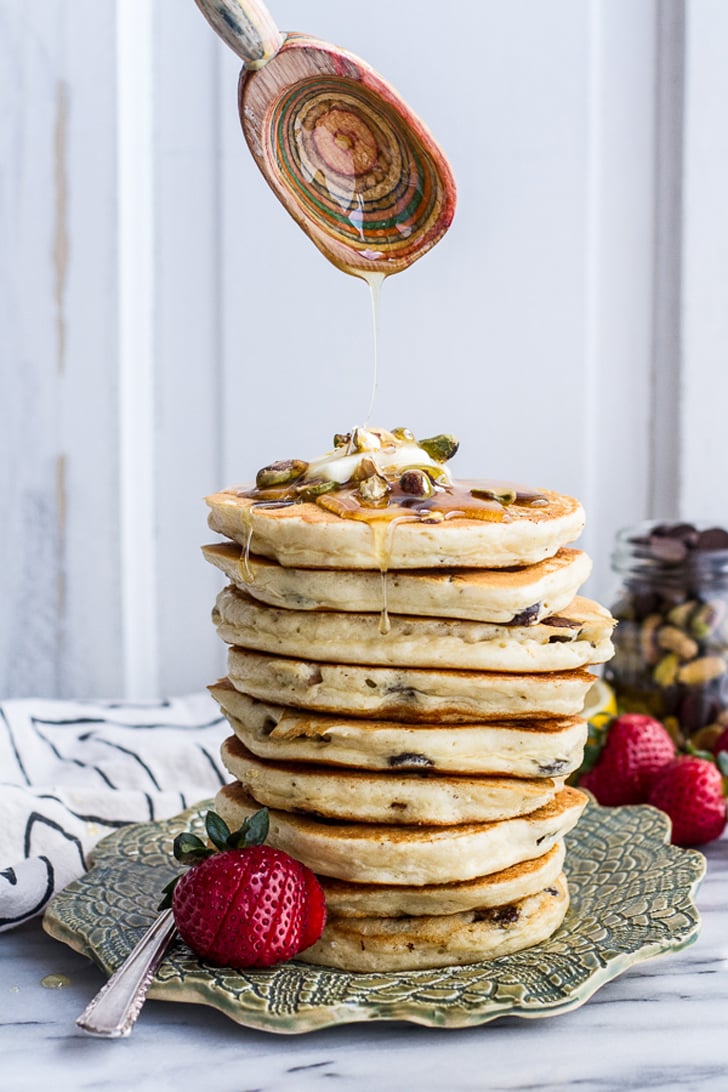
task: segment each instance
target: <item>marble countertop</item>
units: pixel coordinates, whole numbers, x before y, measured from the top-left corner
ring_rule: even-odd
[[[725,1089],[728,1059],[728,835],[705,849],[709,867],[696,899],[704,921],[698,941],[680,953],[661,956],[630,969],[577,1010],[555,1018],[532,1020],[507,1018],[473,1029],[440,1030],[399,1023],[358,1024],[297,1036],[272,1035],[239,1027],[217,1012],[201,1006],[148,1001],[129,1040],[105,1041],[86,1036],[75,1027],[75,1019],[102,983],[102,974],[92,963],[44,934],[38,919],[0,937],[0,1086],[7,1092],[34,1092],[49,1085],[56,1092],[123,1090],[211,1089],[215,1092],[303,1092],[333,1085],[339,1089],[537,1090],[547,1092],[578,1087],[579,1092],[622,1092],[626,1090]],[[69,980],[61,988],[49,988],[42,983],[49,974]]]

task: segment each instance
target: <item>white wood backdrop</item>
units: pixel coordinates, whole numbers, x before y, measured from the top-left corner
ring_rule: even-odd
[[[269,193],[240,136],[236,109],[237,59],[219,42],[190,0],[0,0],[0,350],[3,426],[0,432],[0,695],[147,696],[194,691],[216,678],[224,662],[208,616],[219,581],[198,554],[206,531],[203,494],[250,477],[260,464],[289,455],[311,456],[366,414],[372,356],[367,288],[330,267]],[[723,110],[728,97],[728,5],[721,0],[452,0],[447,27],[434,0],[370,0],[365,7],[326,0],[279,0],[270,6],[280,27],[311,32],[354,50],[383,72],[427,122],[451,159],[460,189],[454,226],[431,255],[383,287],[382,376],[374,418],[386,426],[404,423],[420,434],[452,430],[463,442],[455,469],[463,476],[508,476],[579,495],[587,506],[589,526],[583,542],[597,562],[589,590],[610,599],[609,552],[616,527],[650,516],[708,518],[728,523],[724,422],[728,405],[728,133]]]

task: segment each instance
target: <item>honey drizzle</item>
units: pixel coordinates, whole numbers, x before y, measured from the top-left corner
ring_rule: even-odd
[[[254,502],[251,506],[251,520],[249,525],[245,527],[245,540],[243,553],[240,559],[239,566],[245,584],[255,584],[255,575],[250,565],[250,558],[253,530],[252,513],[254,509],[259,508],[269,509],[289,506],[295,502],[282,496],[280,500]],[[254,496],[256,491],[245,493],[241,495]]]
[[[379,625],[379,632],[382,636],[386,636],[391,630],[391,624],[388,611],[388,592],[387,587],[388,569],[380,569],[381,583],[381,605]]]
[[[386,274],[379,272],[363,272],[359,275],[367,282],[370,291],[373,337],[373,376],[370,402],[365,421],[365,427],[367,427],[373,415],[377,392],[380,355],[379,321],[380,307],[380,293]]]
[[[417,514],[411,515],[400,515],[387,520],[374,520],[369,523],[372,532],[374,557],[381,575],[382,602],[380,612],[379,631],[384,637],[390,632],[391,626],[387,606],[387,576],[391,559],[394,534],[396,527],[403,523],[418,521]]]
[[[255,578],[250,566],[250,559],[251,545],[253,532],[252,521],[246,529],[246,537],[242,556],[240,560],[240,568],[243,575],[244,582],[247,584],[253,584]]]

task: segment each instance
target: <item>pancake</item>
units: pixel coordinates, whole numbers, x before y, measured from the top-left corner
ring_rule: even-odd
[[[245,559],[240,545],[228,541],[202,547],[205,558],[221,570],[234,585],[267,605],[296,610],[329,610],[368,613],[381,612],[385,595],[387,608],[393,614],[417,615],[491,622],[528,624],[557,613],[569,605],[591,572],[591,561],[583,551],[564,548],[553,557],[530,566],[513,569],[432,570],[388,571],[384,588],[380,573],[371,571],[287,568],[272,561],[252,555]]]
[[[569,903],[567,879],[562,872],[556,879],[540,892],[502,906],[446,915],[391,918],[328,918],[321,938],[297,957],[302,962],[360,972],[389,972],[463,965],[492,959],[519,951],[544,941],[554,933],[565,917]]]
[[[208,520],[211,529],[238,543],[255,554],[278,561],[282,566],[321,569],[357,569],[498,568],[535,564],[549,558],[578,537],[584,525],[584,511],[577,500],[554,492],[541,490],[542,506],[511,504],[500,509],[495,503],[488,518],[448,518],[418,517],[412,508],[352,508],[351,519],[321,505],[338,503],[336,494],[327,494],[317,502],[266,503],[257,498],[251,486],[217,492],[205,499],[211,510]],[[468,490],[479,483],[462,483]]]
[[[549,803],[563,784],[563,779],[542,778],[538,779],[391,771],[373,772],[331,767],[266,761],[257,758],[234,736],[222,742],[221,755],[224,766],[251,796],[262,805],[285,811],[297,812],[352,822],[387,823],[398,825],[426,824],[434,826],[495,821],[527,814]]]
[[[449,619],[422,618],[390,614],[388,631],[383,635],[380,615],[327,611],[312,612],[277,608],[266,605],[230,585],[219,592],[212,616],[221,639],[229,644],[283,656],[343,664],[388,665],[427,668],[517,672],[557,672],[604,662],[614,653],[610,637],[615,622],[607,610],[588,599],[577,597],[561,614],[529,626],[517,626]]]
[[[577,717],[554,719],[512,720],[454,725],[433,724],[409,725],[401,722],[317,714],[259,701],[237,691],[227,679],[208,688],[221,707],[238,739],[254,754],[264,759],[348,766],[377,770],[438,770],[451,773],[502,774],[515,777],[567,776],[581,765],[587,733],[587,722]]]
[[[358,883],[417,885],[459,882],[495,873],[521,862],[542,856],[575,825],[587,801],[587,794],[565,786],[549,804],[526,816],[494,822],[443,827],[399,826],[369,823],[349,823],[317,819],[271,808],[268,843],[287,852],[319,874]],[[232,829],[238,829],[246,818],[260,808],[258,803],[236,783],[222,787],[216,797],[216,810]]]
[[[252,697],[318,712],[328,712],[353,716],[373,716],[415,722],[438,720],[454,723],[499,717],[550,716],[569,716],[579,714],[594,676],[581,668],[566,672],[524,674],[329,664],[265,654],[234,647],[228,653],[228,677],[236,688]]]
[[[564,842],[558,842],[540,857],[526,861],[485,877],[457,883],[415,886],[353,883],[321,876],[320,880],[326,899],[327,912],[333,917],[400,917],[412,915],[447,915],[481,908],[501,906],[539,891],[553,882],[562,870],[565,854]]]

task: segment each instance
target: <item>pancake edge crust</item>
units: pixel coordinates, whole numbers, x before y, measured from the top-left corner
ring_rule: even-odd
[[[257,507],[253,499],[227,490],[205,498],[211,510],[207,521],[211,529],[241,544],[247,550],[291,567],[354,569],[398,569],[455,567],[496,568],[532,564],[554,555],[561,548],[578,539],[585,522],[583,507],[575,498],[543,490],[550,504],[502,521],[456,518],[430,524],[423,521],[402,522],[375,533],[367,522],[339,517],[311,502],[284,507]]]
[[[562,923],[569,906],[568,884],[563,872],[544,890],[503,906],[448,915],[399,918],[329,918],[320,939],[297,957],[302,962],[357,972],[384,972],[416,970],[470,964],[497,958],[538,944],[550,937]]]

